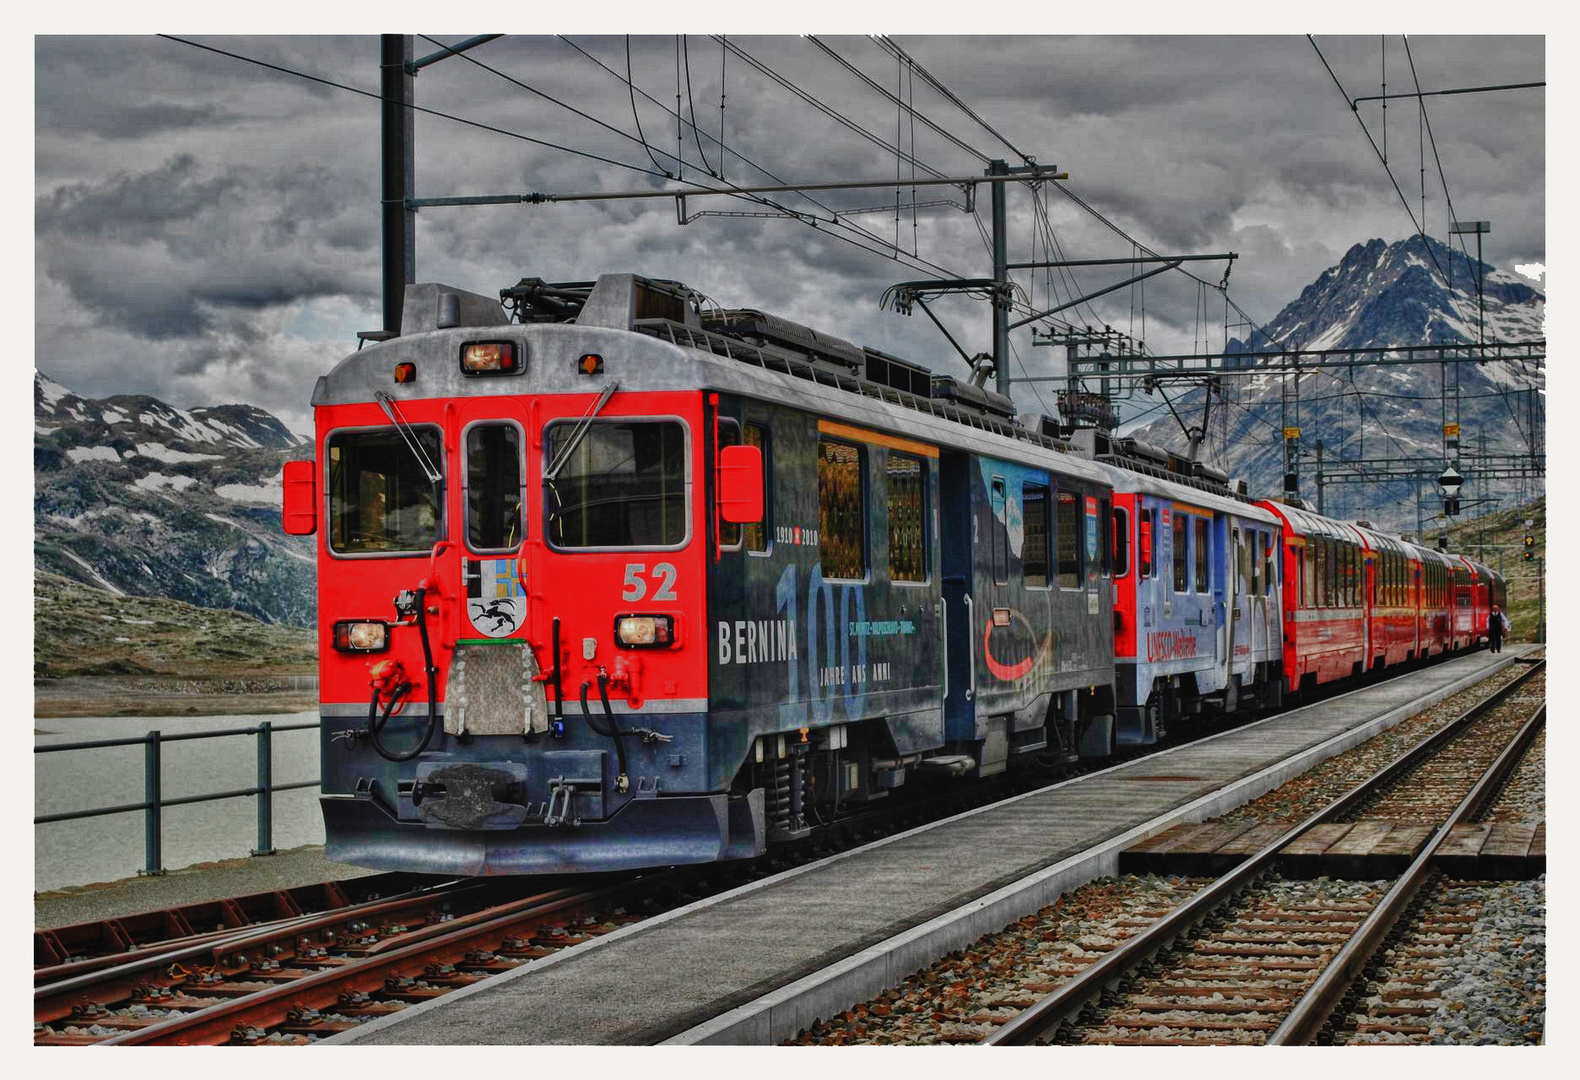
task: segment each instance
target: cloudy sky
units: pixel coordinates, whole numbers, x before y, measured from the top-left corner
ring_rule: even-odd
[[[416,81],[418,105],[501,130],[421,114],[416,121],[417,196],[661,189],[666,170],[713,184],[708,168],[733,184],[981,174],[985,158],[1027,156],[1069,172],[1067,187],[1113,223],[1159,253],[1238,252],[1228,292],[1253,318],[1266,321],[1353,244],[1414,231],[1408,214],[1335,82],[1304,37],[894,37],[916,67],[867,36],[508,36],[427,68]],[[149,392],[179,406],[251,402],[308,431],[312,380],[380,324],[379,104],[364,96],[158,36],[34,38],[35,365],[88,397]],[[710,215],[681,226],[673,200],[424,210],[417,217],[418,280],[439,280],[488,295],[524,276],[580,280],[623,270],[688,282],[725,305],[760,307],[951,372],[964,372],[952,349],[920,312],[909,318],[878,309],[884,289],[897,280],[990,274],[988,191],[979,187],[978,215],[950,205],[921,206],[913,213],[909,187],[783,197],[782,205],[822,220]],[[1438,159],[1457,217],[1492,221],[1484,252],[1494,266],[1546,263],[1546,90],[1520,90],[1427,99],[1425,220],[1428,233],[1446,240],[1447,214]],[[1422,89],[1540,81],[1547,78],[1545,38],[1412,36],[1408,45]],[[376,94],[378,37],[182,35],[211,47]],[[1147,282],[1145,341],[1159,353],[1223,344],[1225,304],[1177,273]],[[1317,34],[1317,45],[1350,96],[1414,89],[1403,38]],[[1047,226],[1066,258],[1113,258],[1132,254],[1130,243],[1057,189],[1043,192]],[[1386,122],[1389,165],[1418,219],[1422,177],[1418,109],[1391,101]],[[1010,191],[1010,259],[1047,259],[1047,240],[1031,192]],[[1076,321],[1101,321],[1143,337],[1139,296],[1130,289],[1083,307]],[[953,300],[937,308],[971,352],[990,348],[987,316],[980,303]],[[1017,374],[1053,372],[1055,350],[1032,347],[1029,329],[1014,334]],[[1061,301],[1069,284],[1022,273],[1027,299],[1044,308]],[[763,212],[736,198],[691,199],[691,211]],[[1128,271],[1087,268],[1076,273],[1080,291],[1094,291]],[[918,203],[961,202],[956,188],[916,188]],[[1384,114],[1377,103],[1361,104],[1380,147]],[[464,34],[417,39],[419,57]],[[923,68],[983,122],[927,82]],[[1223,264],[1193,268],[1216,284]]]

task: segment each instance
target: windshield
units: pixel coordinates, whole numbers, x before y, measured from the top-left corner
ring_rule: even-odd
[[[570,453],[554,479],[545,481],[548,537],[556,548],[589,548],[672,547],[684,544],[688,533],[687,508],[686,438],[684,426],[674,421],[611,422],[594,421]],[[577,424],[560,422],[546,429],[546,460],[556,461],[563,448],[570,443]]]
[[[328,437],[330,548],[337,553],[427,552],[439,538],[439,508],[438,485],[430,483],[414,454],[395,428],[379,430],[335,433]],[[438,428],[426,425],[412,429],[412,436],[433,462],[443,462]]]

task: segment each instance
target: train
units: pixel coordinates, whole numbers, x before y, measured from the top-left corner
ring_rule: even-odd
[[[431,282],[407,286],[399,332],[370,332],[314,386],[314,457],[285,465],[282,528],[316,538],[323,818],[328,859],[372,868],[456,875],[506,875],[619,870],[753,858],[907,788],[1104,759],[1200,716],[1279,706],[1286,698],[1385,668],[1481,645],[1506,583],[1486,566],[1285,500],[1252,498],[1243,481],[1136,441],[1027,414],[985,385],[990,360],[961,379],[756,309],[725,309],[680,282],[608,273],[588,282],[523,279],[494,298]]]

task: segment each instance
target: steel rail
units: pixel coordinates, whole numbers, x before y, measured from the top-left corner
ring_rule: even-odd
[[[1307,1045],[1316,1040],[1357,979],[1427,879],[1431,862],[1454,826],[1470,820],[1519,762],[1537,733],[1545,723],[1546,705],[1544,700],[1415,859],[1268,1040],[1268,1045]]]
[[[1166,949],[1250,886],[1274,862],[1279,852],[1309,829],[1339,817],[1406,772],[1418,762],[1508,698],[1546,666],[1543,660],[1367,779],[1280,836],[1147,929],[1126,940],[1069,981],[982,1040],[982,1045],[1029,1045],[1052,1036],[1058,1028],[1109,991],[1116,989],[1129,972]]]
[[[539,922],[550,915],[583,907],[626,892],[638,884],[650,885],[669,874],[646,877],[581,892],[563,889],[527,898],[441,924],[442,935],[404,945],[385,954],[369,956],[218,1004],[213,1007],[111,1037],[99,1045],[212,1045],[226,1042],[234,1030],[280,1026],[291,1007],[328,1008],[336,1003],[342,989],[381,990],[387,977],[447,956],[458,958],[481,940],[510,931],[524,923]]]
[[[113,996],[124,986],[129,990],[135,977],[160,970],[171,964],[203,958],[219,961],[225,955],[268,946],[279,941],[293,942],[308,933],[316,933],[343,923],[390,915],[474,891],[486,884],[478,879],[452,882],[322,912],[315,912],[159,944],[133,953],[111,954],[86,962],[36,970],[35,975],[35,1020],[45,1019],[37,1014],[54,999],[67,994],[78,996],[94,990],[107,990]],[[47,979],[52,973],[65,973],[65,978]],[[403,936],[408,940],[419,931],[415,930]],[[84,964],[97,964],[87,971]]]

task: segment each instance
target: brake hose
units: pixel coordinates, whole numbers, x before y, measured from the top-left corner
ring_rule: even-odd
[[[624,791],[628,785],[628,771],[624,746],[619,737],[620,733],[613,727],[612,714],[604,688],[607,676],[600,672],[599,681],[599,689],[605,711],[610,720],[608,728],[600,727],[589,707],[588,698],[590,682],[584,679],[581,684],[580,699],[582,710],[590,729],[600,736],[609,738],[614,742],[617,758],[619,774],[616,781],[617,790]]]
[[[403,682],[392,691],[391,699],[381,715],[377,715],[379,692],[376,687],[371,700],[367,733],[376,752],[385,759],[397,763],[413,760],[426,749],[438,728],[437,700],[437,670],[434,664],[425,619],[425,588],[420,586],[416,591],[416,620],[423,650],[428,689],[428,721],[426,730],[420,743],[410,751],[398,754],[390,751],[384,746],[380,734],[400,699],[411,691],[411,683]]]

